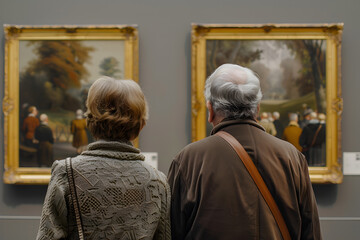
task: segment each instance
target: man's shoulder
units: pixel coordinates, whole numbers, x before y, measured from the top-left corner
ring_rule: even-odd
[[[261,142],[261,145],[265,143],[267,143],[265,144],[271,148],[277,148],[285,150],[295,150],[296,148],[290,143],[289,142],[271,135],[270,134],[266,134],[267,138],[263,138],[263,142]]]
[[[210,146],[214,144],[216,144],[216,139],[217,141],[218,137],[214,135],[210,135],[212,136],[207,136],[206,138],[199,140],[195,142],[193,142],[187,145],[183,150],[197,150],[206,149]]]
[[[298,151],[295,146],[294,146],[290,143],[289,142],[266,133],[259,132],[256,136],[256,147],[261,151],[265,151],[267,150],[272,152],[283,153],[283,154],[288,153],[297,154]],[[286,136],[287,133],[288,134],[292,130],[288,127],[284,130]]]
[[[218,146],[217,141],[220,139],[216,136],[212,135],[205,138],[195,142],[193,142],[184,147],[177,155],[174,160],[178,160],[184,158],[185,155],[188,158],[192,156],[204,154],[205,152],[207,153],[210,151],[216,151],[217,148],[218,150],[217,144]]]

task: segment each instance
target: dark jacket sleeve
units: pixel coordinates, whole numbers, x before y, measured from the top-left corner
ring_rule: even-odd
[[[301,228],[301,237],[300,239],[304,240],[313,239],[318,240],[322,239],[321,234],[319,218],[318,214],[317,205],[315,197],[309,176],[308,167],[307,163],[303,155],[299,153],[301,165],[301,170],[303,174],[301,176],[301,182],[300,197],[299,202],[301,214],[302,223]]]
[[[171,190],[171,224],[172,240],[184,239],[186,235],[186,218],[184,210],[185,200],[181,198],[186,195],[186,187],[182,178],[178,162],[174,160],[171,165],[169,171],[168,176],[168,180]]]

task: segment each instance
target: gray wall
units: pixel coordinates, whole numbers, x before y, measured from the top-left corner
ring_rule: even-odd
[[[360,54],[358,43],[360,37],[359,16],[360,0],[303,0],[299,1],[277,0],[136,0],[105,0],[101,1],[91,0],[64,0],[60,1],[48,0],[0,0],[0,24],[45,25],[53,25],[74,24],[78,25],[119,24],[138,24],[140,41],[139,46],[140,55],[139,62],[140,83],[147,97],[150,107],[150,119],[141,136],[140,147],[143,151],[154,151],[159,153],[159,169],[166,173],[173,156],[191,140],[191,107],[190,103],[191,73],[191,43],[190,39],[191,23],[323,23],[344,22],[345,26],[343,38],[342,66],[343,80],[342,84],[344,103],[342,127],[342,147],[345,152],[360,151],[358,121],[360,114],[358,103],[360,99],[358,92],[360,88],[360,80],[356,71]],[[358,190],[360,176],[345,176],[343,184],[337,185],[313,185],[318,202],[324,239],[358,239],[360,235],[360,194]],[[8,240],[15,239],[34,239],[37,231],[42,205],[47,186],[13,186],[0,183],[0,238]],[[0,32],[0,98],[3,99],[4,77],[4,34]],[[3,139],[3,113],[1,118],[0,139]],[[0,165],[3,165],[3,154],[0,155]],[[4,147],[1,143],[0,152],[3,153]]]

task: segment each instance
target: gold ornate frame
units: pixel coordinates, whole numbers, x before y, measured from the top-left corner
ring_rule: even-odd
[[[19,41],[24,40],[114,40],[124,41],[124,77],[127,79],[132,79],[138,82],[138,31],[136,25],[115,25],[93,26],[74,26],[70,25],[64,26],[35,26],[13,25],[4,25],[5,36],[6,40],[5,47],[5,87],[3,103],[4,121],[4,157],[5,161],[4,166],[5,170],[3,179],[6,184],[48,184],[50,177],[50,168],[19,167],[19,70]],[[137,139],[134,145],[138,145]]]
[[[208,40],[278,40],[313,39],[322,39],[326,40],[326,123],[326,167],[309,167],[310,178],[313,183],[341,183],[343,178],[340,161],[341,161],[341,117],[343,106],[343,101],[341,95],[341,41],[343,24],[313,24],[309,25],[283,24],[248,25],[230,24],[223,25],[217,24],[192,24],[192,90],[191,94],[192,110],[192,141],[196,141],[206,137],[206,107],[203,93],[206,77],[206,45]]]

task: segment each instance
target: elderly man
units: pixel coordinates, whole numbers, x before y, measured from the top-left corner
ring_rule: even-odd
[[[214,134],[220,131],[224,131],[232,135],[241,143],[259,171],[275,201],[287,226],[291,239],[321,239],[319,220],[315,198],[309,177],[307,164],[303,155],[291,144],[266,133],[262,127],[255,120],[259,110],[259,103],[262,97],[259,80],[250,69],[231,64],[223,64],[206,80],[205,93],[209,115],[208,120],[214,127],[210,136],[187,146],[176,156],[171,165],[168,176],[172,194],[171,214],[172,234],[173,239],[283,239],[280,231],[269,208],[243,164],[231,146],[220,137]]]

